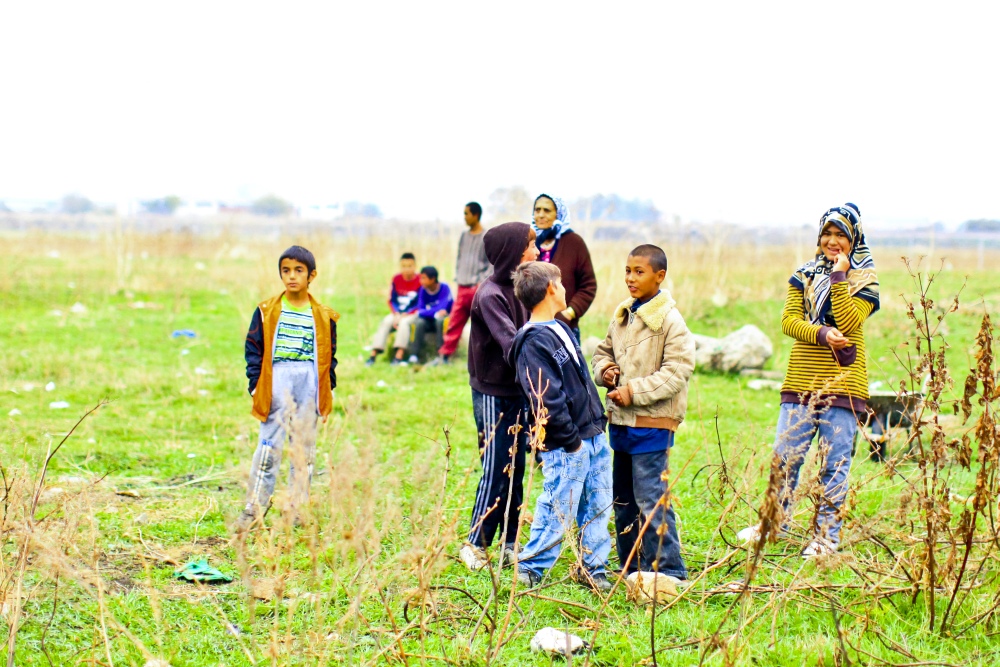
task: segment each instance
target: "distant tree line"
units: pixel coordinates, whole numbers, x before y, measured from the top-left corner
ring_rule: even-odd
[[[596,194],[567,202],[574,220],[578,222],[589,221],[652,223],[660,221],[661,213],[650,199],[627,199],[616,194],[607,195]],[[530,194],[526,189],[520,186],[497,188],[487,199],[486,213],[491,221],[519,220],[529,220],[532,215],[532,207],[535,195]],[[559,193],[551,193],[557,197]]]

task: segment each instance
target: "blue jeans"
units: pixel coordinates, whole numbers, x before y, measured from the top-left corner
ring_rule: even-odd
[[[681,556],[675,514],[671,505],[657,505],[661,498],[668,490],[668,484],[661,476],[668,468],[668,449],[657,452],[630,454],[615,450],[613,469],[617,549],[620,565],[624,567],[636,545],[640,530],[649,516],[649,524],[628,567],[628,574],[637,571],[653,571],[687,580],[686,566]]]
[[[825,489],[817,516],[818,537],[827,538],[832,544],[839,544],[841,524],[837,514],[846,496],[848,475],[852,460],[852,448],[857,426],[857,418],[852,410],[839,407],[823,407],[811,408],[807,405],[782,403],[780,411],[774,452],[780,457],[784,483],[779,496],[785,511],[786,523],[790,512],[793,493],[797,485],[800,470],[812,441],[818,432],[821,442],[827,443],[829,447],[821,479]]]
[[[591,575],[604,574],[611,548],[611,539],[608,527],[612,511],[612,491],[611,452],[604,432],[584,441],[576,452],[568,453],[562,449],[540,452],[544,478],[543,491],[538,500],[528,542],[519,558],[519,568],[530,570],[540,575],[553,566],[558,559],[565,533],[575,519],[580,528],[583,566]]]

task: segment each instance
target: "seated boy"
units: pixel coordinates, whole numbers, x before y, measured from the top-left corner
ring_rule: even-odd
[[[400,257],[400,273],[394,276],[391,283],[391,291],[389,301],[390,313],[383,318],[373,338],[371,345],[371,354],[366,363],[367,367],[374,365],[377,355],[386,349],[389,337],[394,330],[398,331],[403,318],[413,313],[417,307],[417,298],[420,287],[420,282],[416,270],[415,254],[407,252]],[[408,340],[409,332],[408,326],[404,331]]]
[[[444,323],[454,304],[449,285],[439,282],[437,269],[431,265],[422,268],[419,276],[420,288],[418,294],[416,308],[413,313],[402,320],[399,325],[396,338],[396,353],[393,365],[402,363],[405,353],[409,353],[408,363],[414,364],[419,362],[419,353],[426,333],[432,329],[436,332],[438,348],[443,344]]]
[[[584,572],[573,570],[572,575],[577,582],[596,591],[606,591],[612,589],[605,570],[612,541],[608,529],[612,503],[611,454],[604,431],[607,420],[581,350],[568,326],[554,317],[568,306],[557,265],[541,262],[528,262],[519,266],[513,279],[516,297],[531,311],[530,319],[517,335],[512,352],[518,381],[531,406],[532,420],[536,424],[544,417],[544,438],[537,453],[543,468],[544,486],[536,507],[529,540],[518,560],[518,582],[528,586],[536,586],[545,572],[556,563],[568,525],[575,519],[580,530],[580,551]]]
[[[661,248],[646,244],[633,249],[626,261],[625,282],[631,296],[617,307],[604,342],[597,347],[593,360],[594,379],[608,388],[607,401],[610,419],[609,434],[614,456],[613,473],[618,557],[622,568],[627,573],[638,571],[657,572],[674,578],[676,583],[683,583],[687,577],[665,475],[668,467],[668,452],[674,441],[674,433],[685,416],[688,384],[695,365],[694,340],[668,291],[660,289],[668,268],[666,256]],[[636,542],[647,518],[649,522],[637,548]]]
[[[316,301],[309,293],[310,283],[317,275],[315,258],[311,252],[301,246],[291,246],[279,258],[279,274],[285,288],[282,293],[259,304],[253,314],[245,345],[246,373],[249,381],[248,390],[252,398],[252,415],[261,422],[258,444],[253,456],[244,508],[233,526],[237,535],[242,535],[268,511],[276,483],[286,437],[292,447],[291,467],[292,507],[295,512],[307,499],[312,474],[317,432],[317,416],[325,420],[332,410],[334,389],[336,385],[336,323],[340,315]]]

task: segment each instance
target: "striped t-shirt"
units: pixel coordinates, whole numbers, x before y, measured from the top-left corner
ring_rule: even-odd
[[[282,297],[282,309],[277,328],[273,359],[273,363],[293,361],[313,361],[315,356],[315,341],[314,322],[310,303],[300,308],[291,305],[286,298]]]

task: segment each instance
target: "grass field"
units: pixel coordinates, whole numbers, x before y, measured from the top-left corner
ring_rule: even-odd
[[[456,559],[473,498],[479,463],[464,358],[445,368],[364,368],[363,347],[385,309],[385,289],[399,254],[408,249],[452,277],[454,239],[367,239],[144,236],[121,230],[97,236],[6,235],[0,253],[0,455],[4,484],[0,577],[5,647],[17,627],[11,664],[143,665],[154,656],[175,665],[455,664],[548,665],[552,659],[528,652],[529,639],[541,627],[556,626],[593,641],[593,651],[573,664],[748,665],[992,665],[1000,661],[1000,621],[990,611],[1000,598],[996,538],[975,541],[975,576],[968,579],[948,629],[931,628],[929,597],[901,573],[923,530],[906,492],[919,468],[905,459],[892,469],[857,457],[842,554],[816,563],[797,557],[812,510],[800,501],[792,539],[767,547],[746,596],[722,594],[718,587],[746,576],[749,553],[734,545],[734,532],[755,522],[768,478],[770,443],[778,410],[778,392],[748,390],[746,378],[697,373],[691,383],[689,412],[670,460],[685,559],[696,582],[685,596],[654,611],[631,603],[620,588],[607,602],[565,580],[573,555],[569,549],[538,592],[510,594],[510,572],[469,574]],[[312,507],[302,528],[294,528],[275,510],[242,551],[230,544],[227,526],[239,509],[256,435],[244,378],[243,341],[255,303],[281,290],[275,258],[292,241],[314,249],[320,273],[312,292],[341,313],[336,412],[321,429]],[[693,331],[718,336],[751,322],[771,336],[777,352],[767,367],[782,371],[791,345],[778,330],[786,278],[799,260],[797,248],[673,246],[663,239],[671,261],[670,286]],[[965,282],[961,308],[946,319],[947,361],[956,380],[947,397],[960,397],[983,313],[996,314],[1000,296],[996,257],[979,273],[974,258],[955,253],[923,261],[921,271],[942,267],[930,295],[945,308]],[[903,295],[914,295],[914,283],[896,254],[876,248],[884,307],[867,325],[871,379],[895,387],[909,376],[896,357],[916,354]],[[593,248],[600,296],[583,323],[583,334],[603,337],[613,305],[626,296],[620,267],[629,247],[606,243]],[[174,579],[177,566],[200,554],[235,579],[231,584],[201,587]],[[941,506],[957,518],[975,483],[972,473],[947,464],[948,483],[956,499]],[[102,398],[111,401],[81,423],[52,460],[36,510],[30,507],[46,452]],[[940,619],[949,597],[941,593],[932,610]],[[967,432],[954,417],[946,423],[950,435]],[[528,515],[542,484],[535,472]],[[196,338],[171,337],[181,328],[196,331]],[[948,573],[929,589],[949,590]]]

